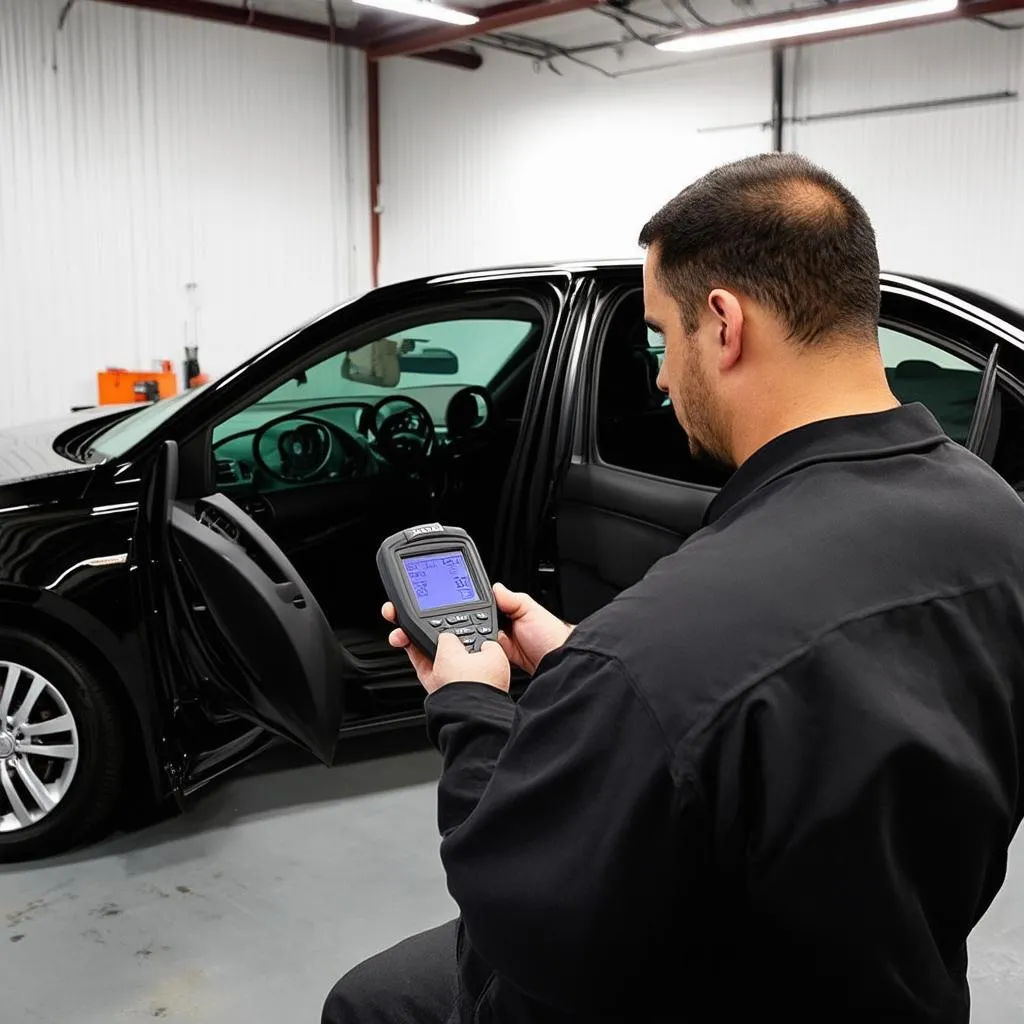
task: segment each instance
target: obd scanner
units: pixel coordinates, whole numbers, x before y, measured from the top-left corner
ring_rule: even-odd
[[[485,641],[497,639],[498,617],[493,591],[475,544],[463,529],[430,523],[412,527],[388,537],[381,545],[376,556],[377,567],[388,598],[395,605],[397,622],[418,649],[433,659],[440,634],[448,631],[459,638],[468,651],[477,652]]]

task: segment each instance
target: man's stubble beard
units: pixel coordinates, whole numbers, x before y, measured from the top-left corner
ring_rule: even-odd
[[[726,416],[716,402],[698,357],[695,340],[689,351],[686,370],[687,378],[685,389],[687,418],[690,425],[687,435],[690,454],[698,461],[731,469],[736,468],[729,452]]]

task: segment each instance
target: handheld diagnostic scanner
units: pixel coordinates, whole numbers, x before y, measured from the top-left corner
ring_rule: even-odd
[[[485,641],[496,639],[497,611],[492,589],[475,544],[465,530],[434,523],[412,527],[388,537],[377,550],[376,563],[388,598],[396,608],[398,626],[404,630],[413,644],[431,658],[435,655],[439,635],[443,632],[453,632],[469,651],[477,652]]]

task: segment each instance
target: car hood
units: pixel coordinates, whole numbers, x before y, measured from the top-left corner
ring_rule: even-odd
[[[30,479],[80,471],[89,467],[59,452],[54,444],[66,436],[71,439],[90,433],[92,429],[75,429],[93,427],[98,429],[105,421],[120,418],[126,410],[138,406],[102,406],[44,422],[8,427],[0,430],[0,486],[16,483]]]

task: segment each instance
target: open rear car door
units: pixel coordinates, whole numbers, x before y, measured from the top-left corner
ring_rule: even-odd
[[[301,745],[327,764],[333,760],[342,713],[344,659],[340,646],[313,595],[274,541],[231,500],[217,493],[190,503],[178,502],[178,449],[170,440],[161,447],[140,513],[135,542],[135,560],[146,605],[146,637],[154,667],[174,695],[190,682],[222,707]]]

